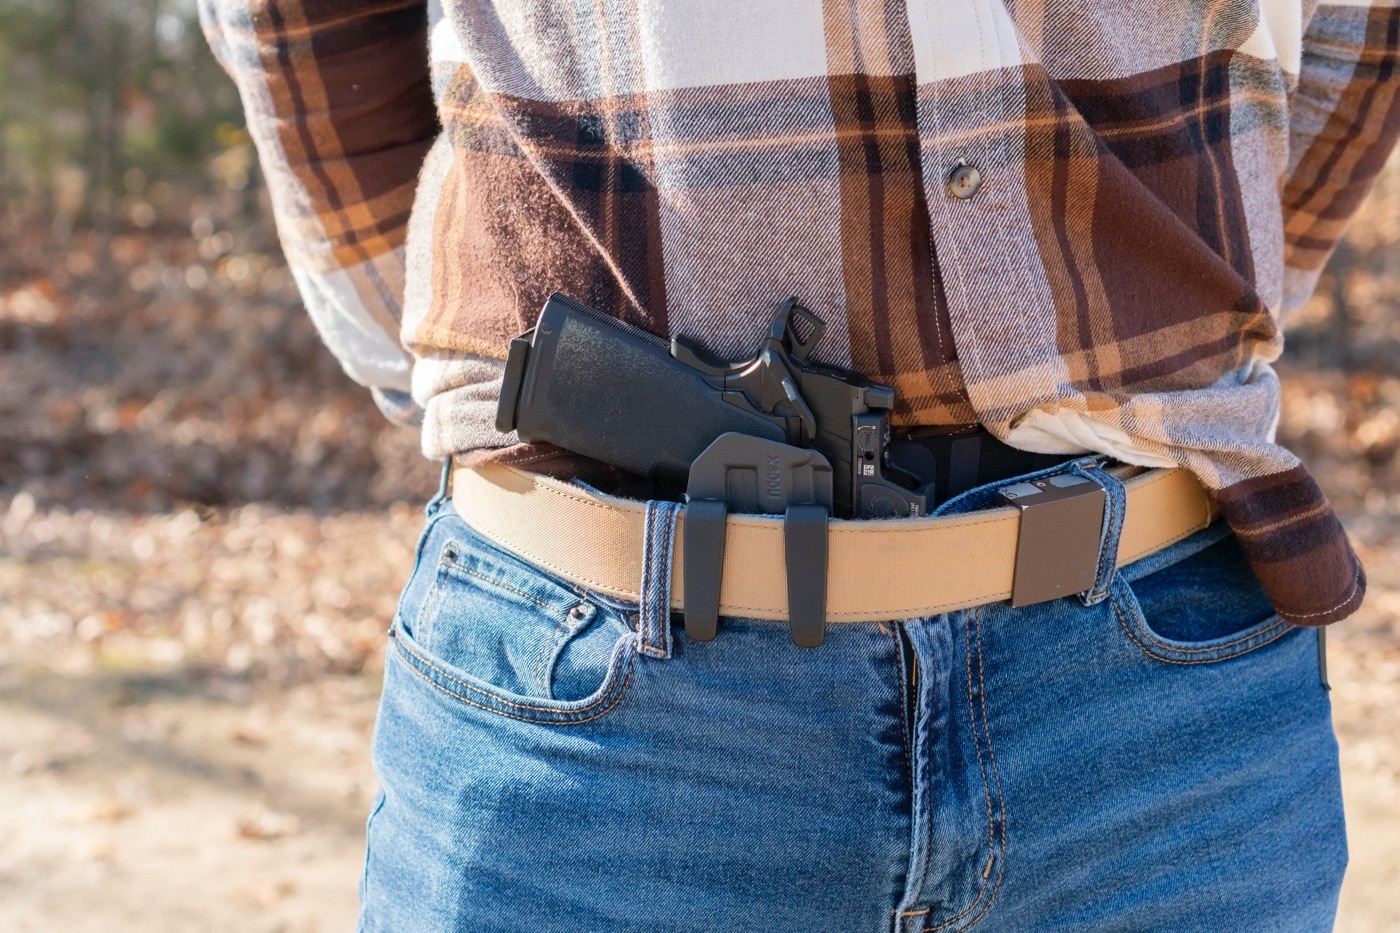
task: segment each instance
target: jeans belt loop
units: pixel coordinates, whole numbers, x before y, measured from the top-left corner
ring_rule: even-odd
[[[673,556],[676,537],[677,520],[682,510],[680,503],[661,501],[649,501],[646,507],[643,541],[643,557],[638,620],[638,650],[648,656],[661,659],[670,658],[672,651],[671,614]]]
[[[1072,472],[1094,482],[1104,490],[1105,496],[1104,512],[1098,550],[1099,554],[1093,586],[1078,595],[1085,606],[1094,606],[1106,599],[1116,571],[1119,547],[1126,509],[1126,490],[1121,481],[1109,473],[1096,460],[1089,459],[1073,463]]]

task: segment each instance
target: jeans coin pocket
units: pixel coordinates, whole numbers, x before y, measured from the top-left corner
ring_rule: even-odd
[[[399,655],[416,673],[457,697],[520,718],[548,721],[590,709],[622,687],[633,655],[635,635],[619,613],[483,540],[456,518],[441,524],[417,573],[432,574],[431,580],[411,580],[393,632]]]
[[[1237,657],[1276,641],[1296,628],[1279,618],[1246,560],[1238,540],[1231,534],[1218,540],[1135,579],[1130,572],[1115,579],[1112,591],[1114,608],[1125,633],[1148,655],[1173,664],[1206,664]]]

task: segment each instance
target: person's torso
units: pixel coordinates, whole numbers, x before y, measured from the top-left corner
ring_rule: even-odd
[[[443,362],[459,356],[498,358],[556,289],[660,334],[684,333],[723,357],[750,353],[780,300],[794,295],[831,325],[819,357],[897,387],[897,425],[1010,424],[1030,411],[1110,409],[1135,393],[1188,391],[1216,385],[1277,354],[1283,255],[1279,179],[1287,167],[1288,91],[1299,52],[1298,3],[1271,17],[1254,2],[1121,3],[885,2],[604,2],[570,7],[541,2],[447,3],[432,23],[434,82],[445,135],[427,161],[415,224],[425,230],[408,244],[427,280],[410,285],[405,331],[416,354]]]

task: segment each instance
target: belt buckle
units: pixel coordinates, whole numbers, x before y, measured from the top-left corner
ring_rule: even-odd
[[[1097,573],[1106,497],[1104,489],[1089,479],[1071,474],[1060,474],[1011,485],[1000,490],[1001,500],[1021,510],[1010,606],[1018,608],[1086,591],[1093,586]]]

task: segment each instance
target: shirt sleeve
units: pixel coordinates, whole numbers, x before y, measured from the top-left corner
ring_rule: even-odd
[[[1349,3],[1324,3],[1317,8],[1305,30],[1297,89],[1290,99],[1290,167],[1281,187],[1285,226],[1285,281],[1283,309],[1286,313],[1302,304],[1311,294],[1322,269],[1400,137],[1400,5],[1400,0],[1353,0]]]
[[[214,53],[236,82],[270,192],[280,239],[303,300],[322,338],[352,378],[371,388],[380,407],[392,419],[409,424],[422,416],[409,397],[411,361],[399,338],[405,278],[404,244],[419,168],[439,129],[429,77],[427,0],[199,0],[200,20]]]

